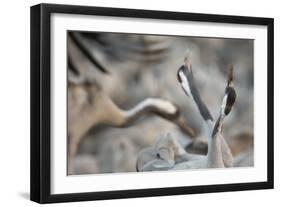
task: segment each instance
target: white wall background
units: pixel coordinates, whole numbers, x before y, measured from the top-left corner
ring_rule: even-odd
[[[130,8],[143,9],[165,10],[189,12],[226,14],[234,15],[275,17],[275,106],[281,105],[281,97],[277,94],[281,89],[280,73],[281,62],[278,58],[280,55],[281,19],[280,6],[276,0],[256,1],[236,0],[228,1],[220,0],[204,1],[200,0],[192,1],[186,1],[174,0],[170,1],[134,0],[110,0],[104,1],[100,0],[96,1],[84,0],[76,1],[72,0],[66,1],[61,0],[55,1],[39,1],[35,0],[31,1],[15,1],[1,2],[0,21],[1,19],[0,50],[1,54],[0,63],[0,138],[1,142],[0,153],[0,206],[36,206],[37,204],[29,201],[29,129],[30,125],[29,110],[29,100],[30,96],[29,89],[29,6],[42,2],[47,3],[60,3]],[[278,126],[281,120],[280,108],[275,107],[275,190],[267,190],[240,192],[219,193],[162,197],[129,199],[106,201],[56,204],[52,206],[124,206],[149,206],[153,204],[159,206],[171,206],[176,204],[190,206],[195,205],[199,207],[206,205],[226,206],[264,205],[279,203],[281,202],[281,181],[280,179],[281,163],[279,159],[281,154],[278,148],[281,143],[279,138],[281,134],[281,128]]]

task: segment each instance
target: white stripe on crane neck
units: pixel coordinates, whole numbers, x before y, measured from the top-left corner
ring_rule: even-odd
[[[192,97],[193,98],[190,87],[189,83],[187,79],[182,70],[180,72],[179,70],[179,75],[181,79],[181,84],[184,90],[187,94],[188,95]]]
[[[225,94],[223,98],[222,104],[221,107],[221,111],[220,114],[221,112],[221,117],[224,117],[225,115],[225,110],[227,102],[228,94]]]

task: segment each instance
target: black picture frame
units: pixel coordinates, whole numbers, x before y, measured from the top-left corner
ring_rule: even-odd
[[[274,119],[274,81],[274,64],[274,51],[273,47],[274,41],[274,19],[268,18],[205,14],[201,14],[161,11],[143,10],[112,8],[81,6],[46,4],[40,4],[31,7],[31,34],[30,38],[31,46],[31,127],[31,145],[30,158],[31,162],[30,185],[30,199],[35,202],[44,203],[79,201],[110,199],[128,198],[152,196],[160,196],[186,194],[204,193],[230,191],[254,190],[259,189],[272,189],[274,186],[274,149],[273,145]],[[268,77],[267,84],[267,102],[268,106],[267,111],[267,125],[268,129],[267,134],[267,181],[263,182],[255,182],[232,184],[227,184],[196,186],[146,189],[114,191],[77,193],[71,194],[51,194],[51,176],[51,164],[50,155],[51,145],[50,141],[51,121],[51,78],[50,61],[51,55],[50,36],[51,28],[50,15],[54,13],[61,13],[105,16],[141,18],[184,21],[239,24],[256,25],[262,25],[267,26],[267,56],[268,60],[267,67],[267,73]]]

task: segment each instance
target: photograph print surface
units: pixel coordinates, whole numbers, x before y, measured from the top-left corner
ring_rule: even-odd
[[[253,53],[254,39],[235,39],[204,37],[175,36],[95,32],[83,31],[67,31],[67,96],[68,102],[67,109],[68,113],[67,118],[67,174],[71,175],[160,171],[221,168],[240,167],[254,167],[253,92],[254,76]]]

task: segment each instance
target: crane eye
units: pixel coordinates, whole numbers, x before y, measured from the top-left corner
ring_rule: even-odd
[[[157,158],[159,158],[160,160],[161,157],[159,153],[156,154]]]

